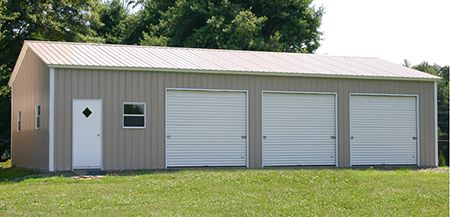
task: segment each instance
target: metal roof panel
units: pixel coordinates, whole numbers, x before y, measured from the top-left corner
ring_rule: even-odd
[[[275,74],[279,73],[305,75],[328,76],[348,76],[378,78],[435,80],[439,77],[422,72],[376,58],[332,56],[308,54],[274,52],[256,51],[225,50],[217,49],[187,48],[149,46],[80,43],[37,41],[24,41],[45,63],[54,67],[68,67],[121,68],[167,70],[207,71],[228,72],[255,72]]]

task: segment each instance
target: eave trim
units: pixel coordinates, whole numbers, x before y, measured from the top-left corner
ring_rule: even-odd
[[[176,69],[160,68],[138,67],[124,67],[102,66],[91,66],[69,65],[64,65],[50,64],[47,66],[52,68],[69,69],[77,69],[100,70],[113,70],[136,71],[163,72],[179,72],[188,73],[211,74],[216,74],[239,75],[254,75],[277,76],[299,77],[320,78],[330,78],[353,79],[359,79],[382,80],[411,81],[427,81],[431,82],[440,80],[441,78],[436,76],[433,78],[425,78],[403,77],[392,77],[370,76],[364,76],[342,75],[329,75],[325,74],[303,73],[273,72],[255,71],[227,71],[209,70],[187,69]]]

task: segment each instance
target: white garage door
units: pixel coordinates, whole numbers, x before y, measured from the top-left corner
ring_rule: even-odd
[[[311,94],[289,93],[272,93],[264,92],[263,98],[263,166],[305,165],[335,165],[336,161],[336,140],[335,99],[335,95],[329,94]]]
[[[166,159],[167,167],[198,166],[247,166],[247,97],[245,92],[231,92],[184,90],[167,90],[166,127]]]
[[[388,164],[386,165],[416,164],[417,153],[416,149],[417,145],[416,122],[416,98],[407,96],[374,96],[352,95],[351,100],[350,122],[351,165],[373,165]]]

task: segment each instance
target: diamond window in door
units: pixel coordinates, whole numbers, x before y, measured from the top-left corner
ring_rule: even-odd
[[[92,111],[88,108],[86,107],[83,111],[82,113],[84,114],[87,119],[92,113]]]

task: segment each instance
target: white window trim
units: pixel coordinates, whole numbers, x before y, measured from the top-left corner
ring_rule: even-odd
[[[122,109],[122,128],[125,129],[145,129],[146,127],[147,118],[146,111],[146,102],[123,102]],[[127,116],[132,117],[130,116],[139,117],[144,117],[144,125],[143,127],[131,126],[125,126],[124,123],[125,116]],[[125,114],[124,108],[126,104],[144,105],[144,113],[143,115],[137,114]]]
[[[16,126],[17,124],[16,128],[17,132],[21,132],[22,126],[22,116],[21,111],[20,109],[17,113],[17,121]]]
[[[41,120],[41,113],[42,113],[41,109],[42,109],[40,104],[36,104],[35,107],[35,129],[38,130],[41,128],[42,121]],[[39,128],[38,125],[38,117],[39,119]],[[38,108],[39,106],[39,110],[40,110],[38,115]]]

